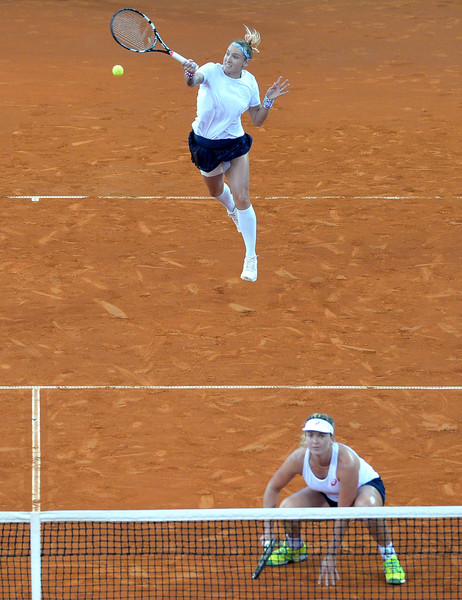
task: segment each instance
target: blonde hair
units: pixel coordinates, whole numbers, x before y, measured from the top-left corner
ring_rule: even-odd
[[[246,32],[243,39],[237,40],[233,43],[240,46],[243,50],[244,55],[250,60],[253,56],[253,52],[259,52],[257,46],[259,46],[261,39],[260,33],[257,30],[249,28],[248,26],[244,25]]]

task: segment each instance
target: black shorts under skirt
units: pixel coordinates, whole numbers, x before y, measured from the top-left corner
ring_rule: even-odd
[[[228,162],[235,158],[242,156],[248,153],[252,145],[253,139],[248,133],[238,138],[215,140],[208,139],[197,135],[191,130],[188,141],[191,155],[191,159],[198,169],[205,172],[211,172],[223,162]]]

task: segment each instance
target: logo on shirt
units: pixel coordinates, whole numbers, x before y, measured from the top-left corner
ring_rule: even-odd
[[[333,488],[337,483],[337,479],[335,477],[330,483],[330,484]]]

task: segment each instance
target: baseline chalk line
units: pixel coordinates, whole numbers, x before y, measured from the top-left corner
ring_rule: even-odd
[[[310,390],[314,391],[333,390],[419,390],[424,391],[451,390],[458,391],[462,390],[462,385],[442,386],[392,385],[293,385],[289,384],[271,385],[258,384],[256,385],[36,385],[0,386],[0,390],[35,390],[38,395],[40,390],[154,390],[256,390],[260,389],[287,390]]]
[[[100,195],[96,196],[88,195],[27,195],[23,196],[7,196],[7,198],[15,200],[28,199],[34,202],[38,202],[42,199],[82,199],[95,198],[99,199],[128,200],[206,200],[211,198],[208,196],[196,196],[164,195],[143,196],[135,195]],[[444,196],[421,196],[417,195],[413,196],[387,195],[382,196],[378,195],[360,196],[362,195],[309,195],[305,196],[254,196],[255,199],[280,200],[340,200],[347,199],[370,200],[397,200],[401,201],[410,200],[443,200]],[[456,200],[462,199],[462,195],[452,196]]]

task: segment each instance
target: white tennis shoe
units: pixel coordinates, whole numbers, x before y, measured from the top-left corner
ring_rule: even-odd
[[[243,270],[241,274],[241,279],[245,281],[254,282],[257,280],[257,255],[252,257],[246,257],[244,260]]]
[[[232,219],[232,220],[236,226],[238,232],[241,233],[241,228],[240,230],[238,215],[237,209],[236,206],[232,212],[228,211],[228,217]]]

